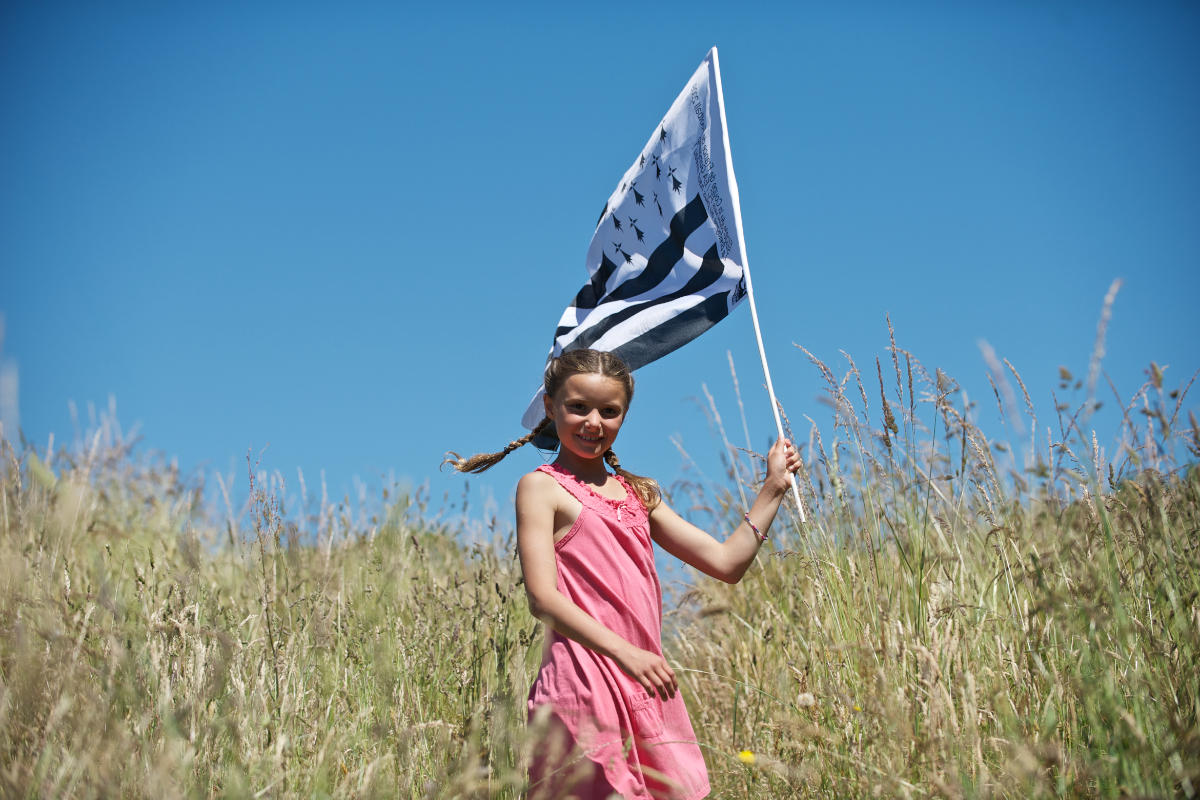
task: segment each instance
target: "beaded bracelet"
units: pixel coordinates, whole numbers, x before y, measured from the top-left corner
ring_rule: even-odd
[[[745,521],[749,526],[754,534],[759,540],[760,544],[766,541],[767,536],[761,532],[757,526],[756,526],[751,520],[747,511],[743,516]]]

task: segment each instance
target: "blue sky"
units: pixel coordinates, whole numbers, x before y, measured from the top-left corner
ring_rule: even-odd
[[[710,45],[719,46],[732,150],[757,298],[777,391],[794,421],[809,415],[831,430],[818,375],[792,343],[802,344],[842,372],[844,349],[864,369],[886,354],[888,313],[903,347],[955,377],[978,402],[982,427],[999,429],[979,340],[1014,362],[1046,416],[1061,365],[1085,373],[1103,296],[1114,278],[1124,278],[1109,331],[1105,369],[1124,396],[1140,386],[1149,360],[1167,365],[1172,385],[1200,368],[1200,91],[1200,7],[1193,3],[509,4],[422,6],[343,4],[80,4],[8,2],[0,12],[0,301],[6,322],[2,358],[18,370],[20,428],[36,443],[73,437],[68,405],[117,403],[121,422],[195,474],[244,476],[247,449],[294,483],[298,467],[312,489],[324,469],[332,497],[394,479],[460,497],[464,479],[437,471],[444,450],[495,450],[515,436],[561,311],[585,279],[584,256],[601,206]],[[639,373],[638,395],[618,449],[625,466],[669,482],[686,473],[673,436],[713,478],[717,446],[695,401],[706,383],[732,428],[737,414],[725,352],[735,357],[756,446],[773,430],[745,305],[702,338]],[[474,509],[490,498],[504,517],[515,480],[542,460],[530,449],[468,485]]]

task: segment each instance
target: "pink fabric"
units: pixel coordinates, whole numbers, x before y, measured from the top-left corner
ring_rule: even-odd
[[[694,800],[708,795],[709,785],[704,761],[680,693],[665,701],[652,696],[608,658],[550,630],[542,666],[530,692],[528,706],[531,718],[537,708],[548,703],[580,749],[602,769],[608,784],[628,800]],[[556,545],[558,590],[602,624],[636,646],[661,655],[662,603],[646,509],[631,488],[618,476],[627,493],[621,502],[604,498],[554,464],[538,468],[552,476],[584,506],[570,531]],[[555,765],[535,764],[530,778],[536,786]],[[605,794],[585,793],[581,800],[600,800]]]

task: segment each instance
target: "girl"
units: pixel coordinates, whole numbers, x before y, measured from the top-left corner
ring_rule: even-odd
[[[620,358],[610,353],[580,348],[550,361],[545,372],[545,418],[533,431],[496,453],[448,459],[461,472],[481,472],[542,433],[553,433],[559,441],[557,459],[522,477],[516,492],[517,542],[531,612],[550,627],[541,668],[528,696],[529,715],[549,716],[552,732],[531,765],[530,798],[606,798],[615,792],[626,798],[690,800],[709,794],[706,768],[672,670],[664,658],[661,645],[661,596],[651,541],[702,572],[731,583],[739,581],[755,557],[800,461],[791,444],[781,437],[768,451],[766,480],[743,521],[723,543],[684,520],[663,501],[657,482],[622,469],[612,447],[628,412],[634,386],[632,374]]]

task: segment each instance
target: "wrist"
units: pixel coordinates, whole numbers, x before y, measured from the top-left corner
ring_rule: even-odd
[[[620,666],[623,666],[628,663],[628,657],[631,651],[632,646],[628,641],[622,640],[613,645],[608,656]]]
[[[754,522],[748,511],[743,514],[744,522],[748,525],[752,533],[756,538],[760,545],[766,541],[767,537]]]
[[[769,476],[764,482],[761,492],[772,500],[781,500],[787,493],[791,485],[790,479],[786,476],[780,477],[775,477]]]

